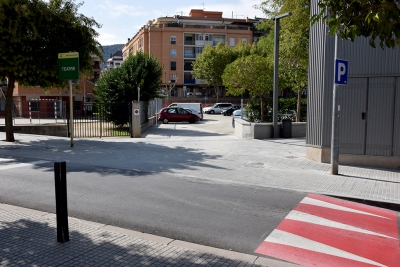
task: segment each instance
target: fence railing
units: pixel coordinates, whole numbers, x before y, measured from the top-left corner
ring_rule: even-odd
[[[90,104],[85,104],[82,109],[74,110],[74,137],[102,137],[125,136],[130,136],[131,118],[131,103],[92,103]]]

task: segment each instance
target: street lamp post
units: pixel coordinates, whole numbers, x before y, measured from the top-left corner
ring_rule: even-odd
[[[273,138],[278,138],[279,136],[279,129],[277,126],[278,100],[278,92],[279,74],[278,76],[279,68],[279,41],[280,23],[280,19],[290,16],[292,15],[291,11],[286,13],[282,14],[271,19],[275,21],[274,31],[275,29],[274,38],[274,69],[273,90]]]

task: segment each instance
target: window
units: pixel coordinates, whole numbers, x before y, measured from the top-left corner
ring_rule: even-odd
[[[231,46],[235,46],[235,38],[233,37],[232,36],[229,40],[229,45]]]
[[[171,70],[176,70],[176,62],[172,61],[171,60],[170,69]]]
[[[171,58],[175,58],[176,56],[177,50],[175,49],[170,49],[170,56]]]
[[[170,81],[171,83],[175,83],[176,79],[176,74],[170,74]]]
[[[245,36],[243,39],[242,37],[242,42],[247,43],[247,38]]]
[[[40,111],[39,104],[40,103],[36,101],[34,102],[30,102],[30,107],[31,109],[29,110],[34,111]]]
[[[171,44],[176,44],[176,36],[171,36],[170,39]]]

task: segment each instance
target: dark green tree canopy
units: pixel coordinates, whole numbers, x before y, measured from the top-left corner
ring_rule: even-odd
[[[318,14],[313,15],[312,22],[314,23],[322,18],[330,28],[330,34],[337,34],[343,39],[350,39],[354,42],[355,36],[359,36],[370,37],[370,45],[375,47],[375,40],[378,39],[379,43],[382,48],[387,47],[393,48],[400,45],[400,0],[354,0],[350,1],[338,0],[319,0],[318,5],[321,9]]]
[[[100,28],[99,24],[93,19],[78,13],[78,9],[83,4],[76,4],[70,0],[52,0],[48,3],[41,0],[1,0],[0,5],[0,57],[1,61],[0,68],[0,77],[16,78],[15,80],[25,85],[40,86],[44,88],[51,87],[62,87],[67,85],[58,79],[58,54],[72,51],[79,52],[80,68],[82,72],[91,72],[93,67],[92,54],[101,58],[101,45],[95,40],[99,35],[94,28]]]
[[[160,94],[161,82],[161,78],[163,74],[163,69],[157,58],[146,53],[138,52],[133,56],[129,56],[122,64],[119,68],[109,70],[104,73],[97,82],[96,86],[94,89],[99,101],[105,103],[113,103],[130,102],[134,100],[138,100],[138,89],[140,86],[140,100],[147,102],[156,98]]]

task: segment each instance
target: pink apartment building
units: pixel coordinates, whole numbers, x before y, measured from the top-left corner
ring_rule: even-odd
[[[195,78],[192,74],[192,64],[202,52],[203,48],[207,45],[211,45],[215,46],[218,42],[226,43],[233,47],[240,41],[250,43],[257,41],[260,35],[256,30],[254,25],[259,19],[244,19],[222,18],[222,12],[198,10],[193,9],[188,16],[161,17],[150,21],[139,30],[133,38],[129,38],[122,51],[124,60],[130,55],[140,51],[156,56],[164,67],[164,74],[162,82],[165,87],[175,85],[175,89],[170,93],[174,96],[179,97],[190,95],[212,96],[215,93],[213,87],[208,85],[203,81]]]

